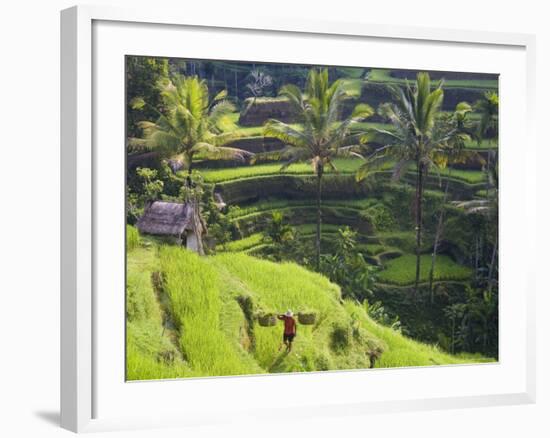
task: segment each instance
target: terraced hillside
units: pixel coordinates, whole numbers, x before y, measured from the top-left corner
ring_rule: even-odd
[[[182,248],[159,246],[150,240],[128,250],[127,331],[128,380],[288,372],[319,371],[370,367],[372,358],[375,367],[420,366],[483,362],[489,360],[477,355],[448,355],[434,346],[411,340],[391,328],[382,326],[369,317],[365,307],[354,301],[342,299],[339,287],[319,274],[313,273],[293,263],[276,264],[240,253],[224,254],[202,258]],[[289,308],[295,311],[314,311],[317,317],[314,325],[299,325],[294,351],[289,354],[280,350],[282,326],[261,327],[256,318],[258,312],[282,312]]]
[[[187,63],[157,60],[168,71],[143,98],[140,84],[132,92],[127,168],[127,336],[127,373],[130,380],[251,374],[481,362],[498,356],[498,76],[478,73],[426,72],[374,68],[328,67],[192,60]],[[268,324],[270,316],[290,309],[316,316],[314,325],[300,325],[291,355],[280,351],[282,326]]]

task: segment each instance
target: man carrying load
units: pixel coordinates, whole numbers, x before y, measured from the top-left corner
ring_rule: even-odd
[[[283,344],[286,346],[286,351],[290,354],[292,347],[292,343],[296,335],[296,325],[297,327],[296,321],[293,317],[293,314],[291,310],[289,310],[284,314],[279,315],[276,317],[284,322]],[[282,343],[279,349],[282,347]]]

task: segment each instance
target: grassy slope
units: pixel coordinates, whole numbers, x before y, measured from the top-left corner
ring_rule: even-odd
[[[324,277],[291,263],[277,264],[252,257],[242,253],[230,253],[202,258],[179,247],[139,247],[128,251],[128,375],[129,380],[182,377],[359,368],[368,368],[367,351],[374,345],[381,345],[385,350],[377,366],[383,367],[463,363],[485,360],[477,356],[450,356],[433,347],[406,338],[389,328],[381,326],[371,320],[361,306],[353,302],[341,301],[339,288]],[[251,328],[237,300],[238,297],[249,297],[255,309],[271,310],[281,312],[289,308],[295,310],[316,310],[319,322],[313,326],[299,326],[294,351],[289,355],[278,351],[282,330],[281,326],[261,327],[254,323]],[[161,312],[150,278],[155,269],[163,272],[164,290],[169,298],[171,315],[178,330],[162,335]],[[334,325],[349,328],[349,345],[336,351],[331,339]],[[174,351],[174,361],[168,363],[159,359],[167,351]]]
[[[128,380],[143,379],[173,378],[193,375],[190,368],[183,361],[181,355],[171,339],[169,331],[162,331],[162,313],[151,280],[152,273],[160,268],[156,247],[141,247],[137,246],[128,250],[127,267],[127,291],[126,295],[127,307],[127,376]],[[169,366],[161,358],[163,354],[172,354],[176,358]]]

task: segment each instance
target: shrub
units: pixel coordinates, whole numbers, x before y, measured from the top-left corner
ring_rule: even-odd
[[[357,298],[363,298],[372,294],[372,287],[375,281],[376,268],[368,264],[357,245],[357,233],[353,231],[348,227],[339,230],[337,237],[334,243],[334,255],[323,254],[321,260],[321,265],[320,270],[334,282],[340,285],[342,288],[344,296],[351,296]]]
[[[400,232],[393,232],[381,233],[380,237],[385,245],[396,247],[405,252],[414,252],[416,244],[415,235],[414,231],[402,231]]]
[[[391,229],[395,226],[395,220],[391,211],[388,207],[381,203],[377,203],[369,207],[361,212],[361,217],[370,222],[376,230],[383,231]]]
[[[334,351],[338,352],[342,352],[349,348],[351,341],[352,335],[350,326],[341,322],[336,322],[332,324],[331,341],[331,347]]]
[[[320,352],[320,353],[316,355],[314,359],[315,367],[317,370],[322,371],[326,371],[334,368],[334,366],[330,358],[326,353],[322,352]]]
[[[136,174],[140,179],[142,183],[141,193],[144,201],[153,200],[157,199],[163,191],[164,186],[164,182],[158,178],[158,171],[154,169],[146,168],[142,168],[138,167],[136,170]]]
[[[390,316],[383,305],[381,301],[377,301],[370,305],[366,299],[363,303],[364,308],[366,312],[372,319],[381,324],[389,327],[397,331],[401,332],[401,323],[398,315]]]

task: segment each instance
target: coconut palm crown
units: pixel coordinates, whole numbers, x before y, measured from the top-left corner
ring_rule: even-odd
[[[498,137],[498,123],[499,101],[499,97],[497,93],[493,91],[484,92],[483,98],[478,100],[474,105],[474,109],[481,114],[481,116],[476,133],[475,132],[477,139],[480,144],[484,136],[488,134],[488,132],[493,131],[496,137]]]
[[[234,105],[227,100],[227,93],[224,89],[210,100],[206,81],[200,79],[196,76],[187,77],[177,75],[169,79],[160,80],[158,86],[162,98],[163,108],[154,108],[158,115],[157,121],[144,121],[139,124],[144,133],[144,139],[131,139],[131,142],[158,150],[162,156],[167,158],[182,157],[190,176],[192,172],[193,158],[198,152],[211,156],[244,160],[252,154],[240,149],[222,146],[233,139],[232,134],[224,133],[222,127],[227,118],[228,114],[235,111]],[[132,105],[135,109],[148,105],[142,98],[133,99]]]
[[[317,219],[316,242],[316,263],[319,268],[321,246],[321,182],[326,166],[337,172],[333,159],[338,156],[348,154],[355,155],[354,149],[358,146],[359,137],[350,133],[353,124],[372,115],[374,111],[368,104],[360,104],[356,105],[350,116],[341,121],[342,101],[350,95],[346,90],[345,83],[339,80],[330,83],[327,69],[310,69],[304,92],[294,85],[285,85],[280,90],[279,95],[287,98],[293,110],[298,116],[303,128],[299,129],[277,120],[270,119],[264,127],[264,136],[280,139],[286,145],[282,151],[270,155],[285,161],[281,168],[282,171],[293,163],[301,161],[309,161],[317,178]]]
[[[416,249],[416,261],[415,296],[418,289],[420,274],[420,254],[422,231],[422,200],[426,174],[431,167],[438,168],[445,167],[449,159],[456,151],[456,145],[463,143],[469,136],[459,128],[461,120],[470,109],[466,104],[459,104],[455,115],[457,123],[449,123],[440,115],[444,94],[442,80],[432,89],[429,73],[422,72],[417,75],[416,82],[413,87],[407,82],[404,88],[396,86],[389,86],[394,101],[380,106],[379,111],[381,115],[389,120],[393,126],[393,130],[375,129],[369,130],[364,136],[363,142],[369,141],[383,145],[367,157],[357,173],[357,179],[362,180],[373,171],[387,164],[392,166],[392,178],[397,181],[408,171],[414,169],[416,174],[415,215]]]

